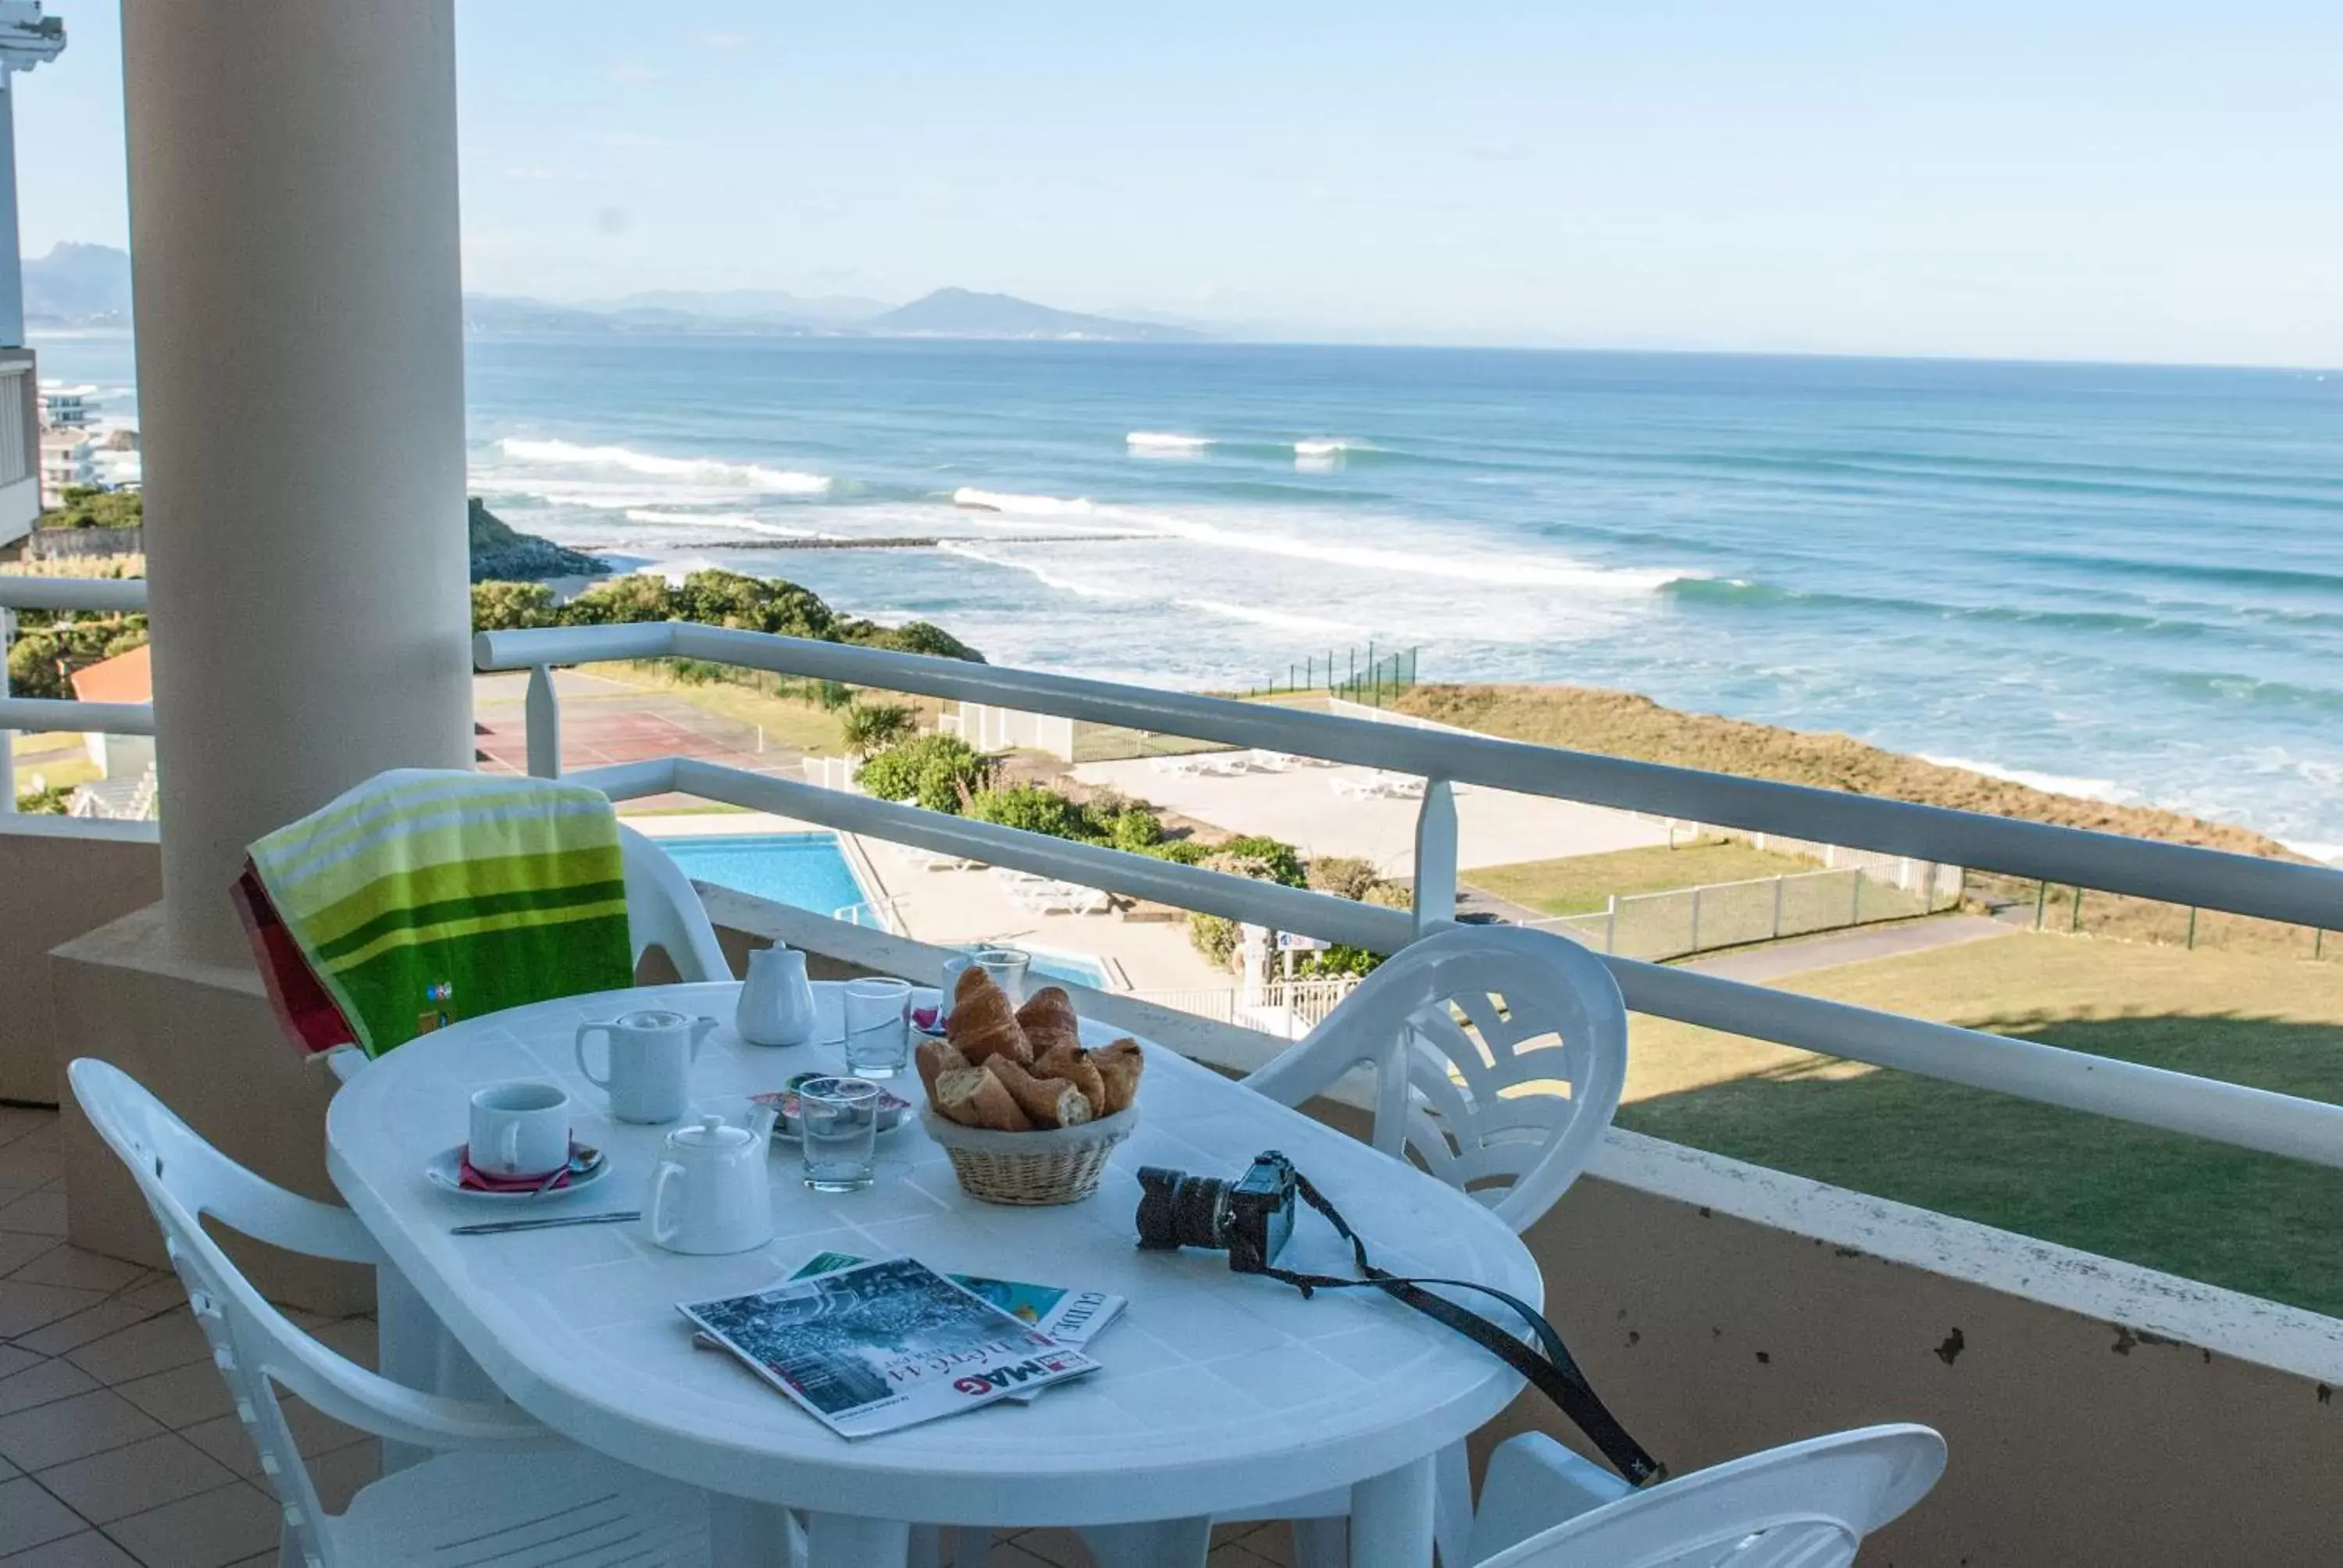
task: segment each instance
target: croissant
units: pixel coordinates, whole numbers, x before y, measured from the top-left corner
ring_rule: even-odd
[[[1091,1052],[1062,1043],[1037,1058],[1031,1071],[1040,1079],[1063,1079],[1080,1090],[1090,1105],[1092,1116],[1107,1115],[1107,1095],[1104,1081]]]
[[[1062,988],[1049,985],[1035,992],[1015,1016],[1037,1058],[1062,1047],[1080,1049],[1079,1020],[1068,993]]]
[[[957,982],[952,1010],[947,1024],[947,1039],[970,1066],[979,1066],[994,1054],[1004,1054],[1021,1064],[1031,1060],[1033,1054],[1005,992],[982,970],[972,968],[963,972]]]
[[[1112,1114],[1129,1109],[1134,1101],[1144,1068],[1144,1055],[1134,1039],[1125,1038],[1088,1055],[1103,1081],[1106,1114]]]
[[[939,1075],[935,1107],[940,1113],[964,1125],[1006,1131],[1031,1131],[1034,1125],[1001,1079],[988,1068],[950,1069]]]
[[[1092,1120],[1092,1105],[1079,1089],[1063,1079],[1036,1077],[1020,1064],[998,1055],[988,1061],[985,1070],[997,1076],[1036,1125],[1046,1128],[1077,1126]]]

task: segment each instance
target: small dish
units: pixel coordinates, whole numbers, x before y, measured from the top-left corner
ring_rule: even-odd
[[[586,1172],[573,1176],[566,1184],[540,1192],[535,1191],[489,1191],[462,1186],[460,1171],[466,1150],[462,1144],[444,1151],[426,1162],[423,1175],[436,1186],[458,1197],[494,1203],[545,1202],[596,1185],[609,1175],[612,1162],[598,1151],[591,1151],[591,1163]]]
[[[777,1117],[772,1135],[776,1140],[797,1141],[800,1136],[797,1109],[797,1088],[802,1083],[811,1079],[838,1076],[833,1072],[809,1071],[791,1076],[783,1091],[756,1094],[749,1097],[756,1104],[775,1110]],[[910,1101],[890,1091],[882,1091],[876,1129],[881,1134],[900,1126],[911,1108]]]

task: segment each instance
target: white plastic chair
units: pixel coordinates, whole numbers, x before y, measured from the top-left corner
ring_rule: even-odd
[[[1626,1076],[1627,1023],[1624,1000],[1605,964],[1587,950],[1554,934],[1505,926],[1450,926],[1405,948],[1378,967],[1302,1040],[1242,1081],[1281,1103],[1298,1106],[1359,1066],[1373,1070],[1376,1084],[1373,1144],[1479,1198],[1518,1232],[1541,1217],[1589,1164],[1614,1114]],[[1231,1516],[1293,1520],[1299,1568],[1341,1561],[1350,1494],[1340,1489]],[[1443,1565],[1463,1568],[1472,1513],[1469,1469],[1460,1442],[1439,1455],[1434,1526]]]
[[[666,953],[682,981],[693,983],[729,980],[734,978],[699,895],[678,865],[649,838],[622,824],[618,830],[621,847],[632,955],[638,963],[648,948],[657,946]]]
[[[136,1081],[108,1064],[83,1058],[68,1069],[75,1096],[98,1132],[131,1171],[165,1233],[169,1254],[284,1513],[281,1561],[290,1568],[488,1568],[488,1564],[559,1563],[592,1568],[701,1565],[710,1563],[705,1495],[569,1445],[514,1406],[441,1398],[406,1388],[353,1363],[297,1328],[258,1294],[201,1226],[205,1214],[272,1245],[319,1257],[379,1266],[384,1256],[351,1213],[276,1188],[219,1153]],[[341,1515],[327,1515],[276,1397],[281,1386],[332,1418],[396,1442],[453,1452],[397,1472],[362,1488]]]
[[[1943,1438],[1925,1426],[1894,1423],[1845,1432],[1767,1450],[1638,1492],[1543,1433],[1526,1433],[1502,1443],[1493,1454],[1468,1551],[1478,1568],[1842,1568],[1854,1562],[1864,1538],[1904,1513],[1931,1491],[1946,1467]]]

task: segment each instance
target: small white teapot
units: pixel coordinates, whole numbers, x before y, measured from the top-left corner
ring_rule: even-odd
[[[766,1140],[755,1128],[729,1125],[717,1115],[704,1115],[696,1125],[669,1134],[661,1161],[654,1174],[645,1217],[652,1241],[664,1249],[683,1253],[710,1255],[745,1251],[766,1244],[774,1234]]]
[[[816,1026],[815,1000],[803,952],[778,944],[749,952],[748,975],[739,997],[736,1016],[737,1030],[744,1040],[756,1046],[782,1047],[800,1045],[811,1040]]]

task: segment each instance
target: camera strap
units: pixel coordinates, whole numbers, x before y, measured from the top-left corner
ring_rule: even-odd
[[[1508,1292],[1470,1281],[1397,1277],[1372,1264],[1363,1243],[1332,1205],[1298,1171],[1294,1177],[1297,1193],[1350,1242],[1363,1280],[1310,1274],[1272,1267],[1260,1271],[1299,1289],[1306,1298],[1320,1289],[1373,1287],[1468,1337],[1505,1361],[1562,1410],[1623,1477],[1639,1487],[1657,1473],[1660,1467],[1607,1410],[1572,1357],[1558,1332],[1540,1312]],[[1540,1344],[1537,1352],[1480,1314],[1422,1288],[1429,1284],[1479,1292],[1503,1302],[1527,1323]]]

